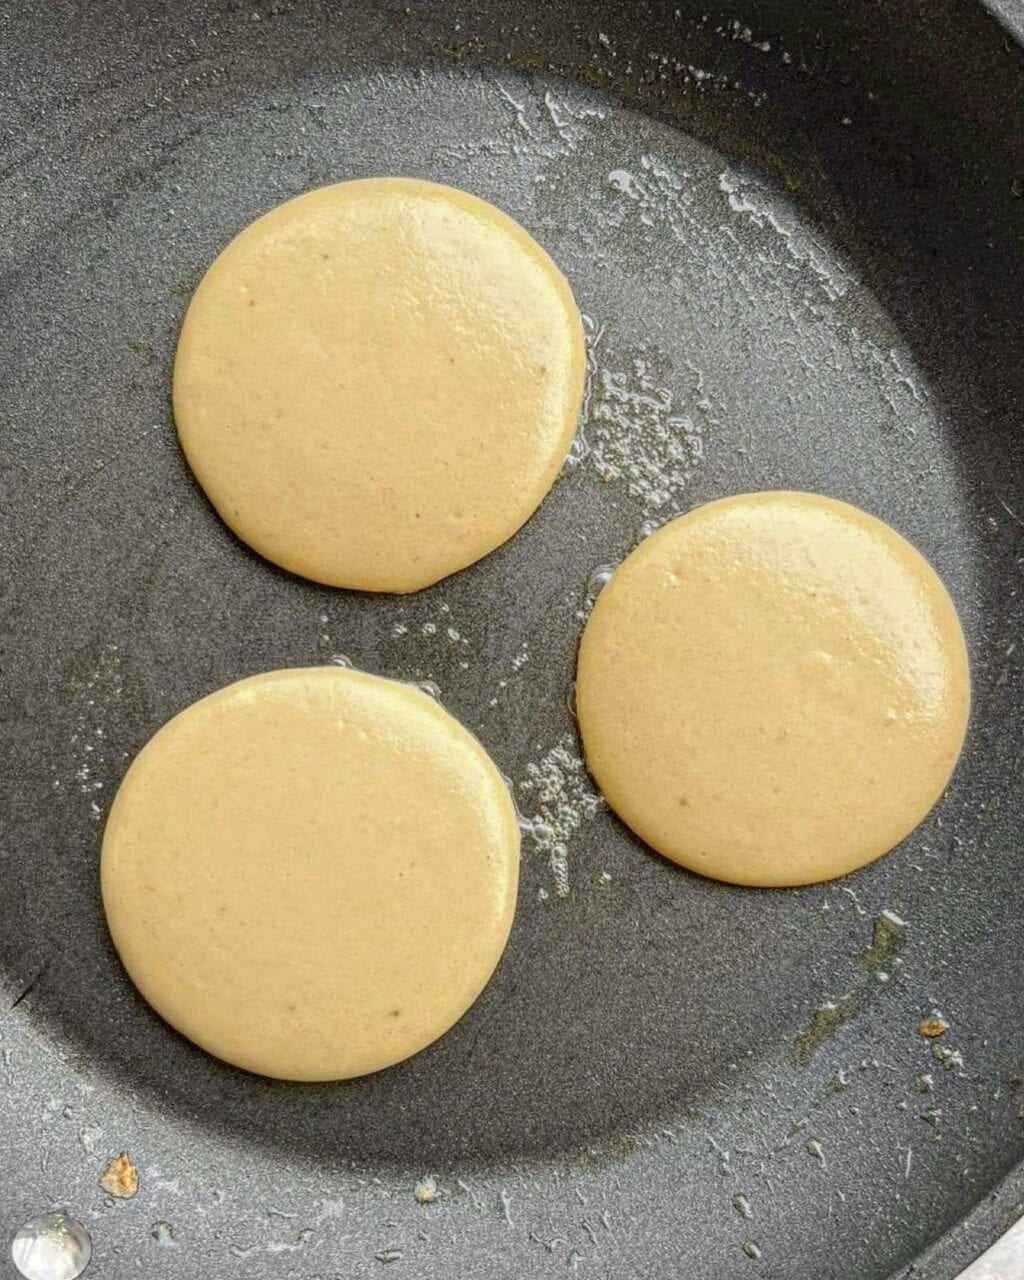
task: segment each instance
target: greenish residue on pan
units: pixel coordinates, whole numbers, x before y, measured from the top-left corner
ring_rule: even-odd
[[[893,912],[885,910],[874,920],[872,941],[864,957],[866,967],[870,973],[877,974],[888,970],[902,945],[906,930],[906,922]]]
[[[871,941],[863,957],[866,974],[856,982],[848,992],[837,1001],[831,1001],[814,1010],[806,1027],[797,1035],[793,1045],[793,1057],[798,1064],[807,1064],[816,1052],[834,1033],[869,1004],[876,981],[887,979],[891,968],[895,963],[906,932],[906,922],[893,912],[885,910],[874,920]]]

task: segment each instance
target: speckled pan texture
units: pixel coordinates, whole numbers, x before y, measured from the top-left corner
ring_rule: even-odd
[[[636,1280],[948,1280],[1020,1212],[1024,1193],[1024,878],[1020,877],[1022,730],[1021,564],[1024,557],[1024,60],[1021,9],[950,0],[616,4],[294,2],[49,4],[0,5],[0,877],[0,1224],[6,1241],[33,1214],[67,1208],[93,1235],[95,1276],[284,1280],[593,1277]],[[512,780],[526,829],[519,909],[509,948],[485,994],[449,1036],[389,1072],[335,1087],[275,1084],[227,1068],[175,1036],[133,992],[103,928],[96,871],[104,815],[129,760],[165,719],[210,690],[257,671],[343,656],[369,671],[439,685],[444,704],[478,736]],[[562,267],[587,317],[590,373],[584,420],[564,476],[516,538],[464,572],[408,599],[347,594],[289,576],[249,552],[223,526],[193,481],[175,440],[167,392],[176,337],[190,293],[221,246],[262,211],[315,185],[384,172],[420,176],[472,190],[518,219]],[[581,764],[570,690],[579,631],[601,580],[653,523],[730,492],[782,487],[825,492],[874,512],[921,548],[949,585],[968,633],[976,700],[965,754],[946,799],[895,854],[843,881],[790,892],[744,891],[694,878],[644,849],[599,801]],[[139,1178],[134,1197],[112,1197],[97,1181],[123,1151]],[[120,1192],[134,1183],[123,1163],[104,1182]]]

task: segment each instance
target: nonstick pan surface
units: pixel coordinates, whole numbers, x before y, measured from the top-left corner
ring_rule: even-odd
[[[676,1280],[950,1277],[1021,1210],[1024,1145],[1021,564],[1024,553],[1024,69],[1019,14],[954,0],[664,4],[342,3],[13,3],[0,6],[0,745],[0,1223],[7,1237],[28,1217],[65,1206],[92,1232],[96,1276],[316,1278],[592,1276]],[[105,813],[129,759],[164,720],[204,693],[249,673],[344,657],[369,671],[435,684],[509,775],[526,820],[520,905],[510,948],[484,996],[448,1037],[382,1075],[325,1088],[272,1083],[227,1068],[177,1037],[136,996],[112,952],[98,903],[97,860]],[[538,515],[501,551],[432,589],[404,599],[336,592],[279,572],[234,540],[199,492],[176,444],[168,403],[170,365],[183,310],[204,269],[233,233],[273,204],[316,185],[380,172],[419,175],[473,190],[519,218],[563,267],[588,318],[591,384],[575,456]],[[692,877],[646,850],[601,804],[582,766],[570,701],[577,640],[602,567],[619,561],[654,522],[728,493],[776,486],[824,491],[874,511],[920,546],[950,585],[968,632],[976,694],[968,747],[947,797],[890,858],[838,882],[791,892],[744,891]],[[140,1173],[133,1200],[106,1199],[96,1178],[124,1150]],[[950,1029],[931,1041],[917,1027],[937,1011]],[[438,1195],[423,1205],[414,1190],[431,1177]]]

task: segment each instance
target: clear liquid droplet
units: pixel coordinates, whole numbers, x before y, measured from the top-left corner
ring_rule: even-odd
[[[560,898],[567,898],[570,893],[570,884],[568,858],[568,851],[566,845],[560,841],[550,844],[549,865],[555,885],[556,895]]]
[[[330,656],[329,663],[335,666],[346,669],[352,669],[354,664],[350,658],[341,653]]]
[[[58,1211],[42,1215],[27,1222],[16,1234],[11,1246],[11,1257],[19,1273],[28,1280],[76,1280],[88,1266],[92,1252],[91,1238],[83,1225],[64,1212]]]
[[[532,840],[538,849],[549,849],[553,843],[556,834],[551,826],[538,817],[530,818],[520,817],[519,824],[521,833]]]
[[[417,688],[435,701],[440,701],[441,695],[440,687],[433,680],[425,680],[417,683]]]
[[[615,567],[608,565],[600,565],[593,571],[587,581],[586,588],[586,599],[588,603],[593,603],[597,598],[603,589],[607,586],[615,572]]]
[[[738,1193],[733,1196],[732,1203],[733,1207],[739,1216],[745,1219],[750,1219],[753,1215],[752,1209],[749,1201],[745,1194]]]

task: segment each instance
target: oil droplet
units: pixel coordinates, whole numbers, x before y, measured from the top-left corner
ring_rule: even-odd
[[[607,565],[600,565],[592,572],[586,583],[585,598],[588,603],[593,603],[611,579],[615,571],[615,566]]]
[[[329,664],[346,669],[352,669],[354,664],[346,655],[339,653],[332,656],[329,660]]]
[[[554,838],[555,833],[553,829],[540,818],[529,819],[531,818],[520,817],[519,826],[522,834],[533,839],[539,848],[546,848],[550,846]]]
[[[407,635],[409,628],[405,623],[399,622],[392,627],[392,635],[395,637],[401,637]]]
[[[745,1255],[749,1258],[756,1260],[761,1258],[762,1252],[758,1244],[750,1239],[746,1239],[742,1245],[742,1249]]]
[[[550,845],[549,864],[555,884],[556,895],[560,898],[568,897],[570,892],[570,886],[568,860],[568,851],[565,844],[560,842]]]
[[[563,475],[576,469],[585,458],[589,450],[583,429],[582,418],[562,465]]]
[[[441,696],[441,691],[438,685],[432,680],[425,680],[417,683],[416,687],[422,692],[435,701],[439,701]]]
[[[738,1193],[733,1197],[732,1202],[733,1207],[740,1217],[746,1219],[750,1219],[753,1215],[751,1206],[747,1197],[743,1193]]]
[[[649,518],[642,523],[639,530],[638,541],[642,541],[648,538],[660,528],[662,524],[661,520],[654,518]]]
[[[26,1280],[76,1280],[89,1264],[92,1252],[91,1238],[84,1226],[65,1212],[58,1211],[42,1215],[27,1222],[16,1234],[11,1246],[11,1256],[16,1268]]]
[[[97,1144],[103,1136],[104,1130],[97,1125],[85,1125],[79,1132],[79,1141],[84,1151],[91,1156],[97,1154]]]
[[[519,781],[517,789],[520,798],[519,811],[526,810],[526,819],[521,826],[523,836],[529,839],[538,852],[546,854],[554,881],[555,894],[564,898],[569,892],[568,841],[575,839],[585,820],[590,820],[602,809],[604,802],[591,784],[582,760],[576,753],[574,739],[567,733],[540,759],[526,765],[526,776]]]

